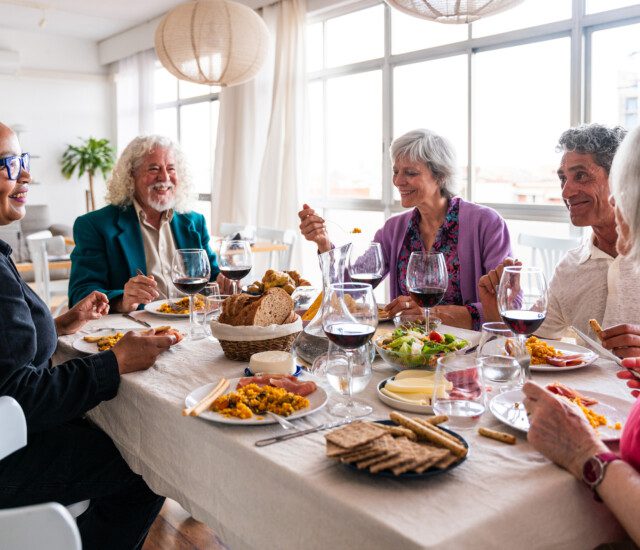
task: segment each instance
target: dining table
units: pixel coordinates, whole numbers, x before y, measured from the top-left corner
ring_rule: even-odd
[[[325,432],[318,432],[259,448],[254,442],[284,432],[280,425],[230,425],[182,415],[186,396],[198,387],[225,378],[241,377],[247,364],[226,359],[218,341],[211,337],[193,341],[185,340],[163,353],[149,370],[122,375],[117,396],[91,410],[87,416],[111,437],[133,471],[139,473],[156,493],[176,500],[196,519],[211,526],[230,549],[338,549],[527,548],[584,549],[627,538],[625,532],[604,504],[596,502],[589,490],[566,471],[546,459],[528,443],[525,434],[500,424],[487,409],[478,425],[514,434],[518,440],[513,446],[479,436],[475,428],[457,431],[469,442],[468,459],[458,467],[437,477],[417,478],[380,477],[348,467],[325,456]],[[618,367],[611,361],[599,359],[593,364],[577,370],[533,373],[533,381],[543,384],[558,381],[572,387],[616,396],[631,404],[632,398],[624,382],[614,375]],[[108,315],[85,326],[79,334],[60,337],[55,361],[60,362],[81,354],[73,346],[74,340],[101,328],[142,329],[120,315]],[[370,419],[387,419],[392,409],[377,398],[377,383],[395,374],[378,358],[369,384],[357,397],[374,407]],[[301,430],[335,420],[326,407],[292,422]],[[186,332],[188,320],[163,318],[140,310],[132,315],[155,326],[170,324]],[[440,329],[477,343],[480,333],[444,326]],[[315,381],[330,394],[329,404],[341,399],[321,377]],[[380,324],[379,330],[393,330],[393,324]]]

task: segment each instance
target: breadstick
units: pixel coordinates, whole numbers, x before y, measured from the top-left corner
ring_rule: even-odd
[[[602,341],[602,339],[601,334],[603,329],[602,328],[599,323],[596,319],[590,319],[589,322],[590,326],[593,331],[597,336],[600,341]]]
[[[513,445],[517,444],[516,443],[516,437],[510,434],[490,429],[483,427],[478,428],[478,433],[483,436],[489,438],[505,443]]]
[[[432,425],[438,425],[448,420],[448,416],[444,415],[436,415],[425,419],[426,422]]]
[[[172,328],[170,327],[172,326],[160,326],[154,328],[154,332],[156,335],[162,332],[164,332]]]
[[[391,420],[402,426],[410,429],[415,432],[418,437],[426,440],[448,449],[454,454],[459,457],[466,456],[467,450],[462,444],[454,442],[447,438],[442,436],[433,426],[429,425],[429,428],[397,412],[393,411],[390,415]]]
[[[208,409],[215,400],[226,391],[229,386],[229,381],[224,378],[222,378],[218,383],[206,396],[193,406],[188,408],[183,409],[182,414],[184,416],[198,416],[203,412]]]
[[[395,437],[399,437],[403,436],[413,441],[415,441],[417,438],[416,434],[410,429],[397,426],[393,426],[382,424],[375,423],[376,426],[384,429],[388,432]]]
[[[443,437],[447,438],[452,441],[459,444],[459,439],[438,427],[433,425],[422,418],[416,417],[411,418],[428,429],[434,430],[438,433]]]

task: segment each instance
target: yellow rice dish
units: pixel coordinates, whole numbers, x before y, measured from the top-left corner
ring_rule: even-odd
[[[294,412],[309,406],[309,400],[280,388],[269,386],[260,387],[255,384],[249,384],[233,392],[226,394],[218,398],[212,405],[212,410],[228,417],[236,417],[242,419],[249,419],[255,414],[263,414],[267,411],[284,416],[289,416]]]
[[[563,353],[557,350],[552,346],[542,341],[535,336],[531,336],[526,341],[526,347],[527,351],[531,356],[531,365],[536,365],[547,364],[547,357],[559,357],[563,355]]]
[[[157,310],[162,313],[173,314],[189,314],[189,297],[184,297],[173,303],[173,307],[169,302],[162,303]],[[203,310],[205,305],[203,297],[200,295],[195,295],[194,308],[196,310]]]

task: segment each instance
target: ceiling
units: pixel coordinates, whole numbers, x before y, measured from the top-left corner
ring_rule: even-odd
[[[68,36],[99,41],[160,16],[173,7],[184,2],[186,0],[45,0],[41,1],[21,0],[0,0],[0,12],[2,16],[0,27],[8,27],[12,29]]]

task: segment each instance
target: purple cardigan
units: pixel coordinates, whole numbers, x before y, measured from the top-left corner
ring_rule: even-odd
[[[509,232],[504,219],[493,209],[460,199],[459,211],[458,255],[460,264],[460,287],[463,303],[475,305],[483,319],[483,313],[477,290],[477,284],[480,277],[493,269],[507,257],[512,255]],[[386,271],[390,276],[391,299],[396,298],[400,293],[397,277],[397,269],[396,262],[414,209],[389,218],[382,228],[377,231],[373,240],[381,244],[386,264]]]

